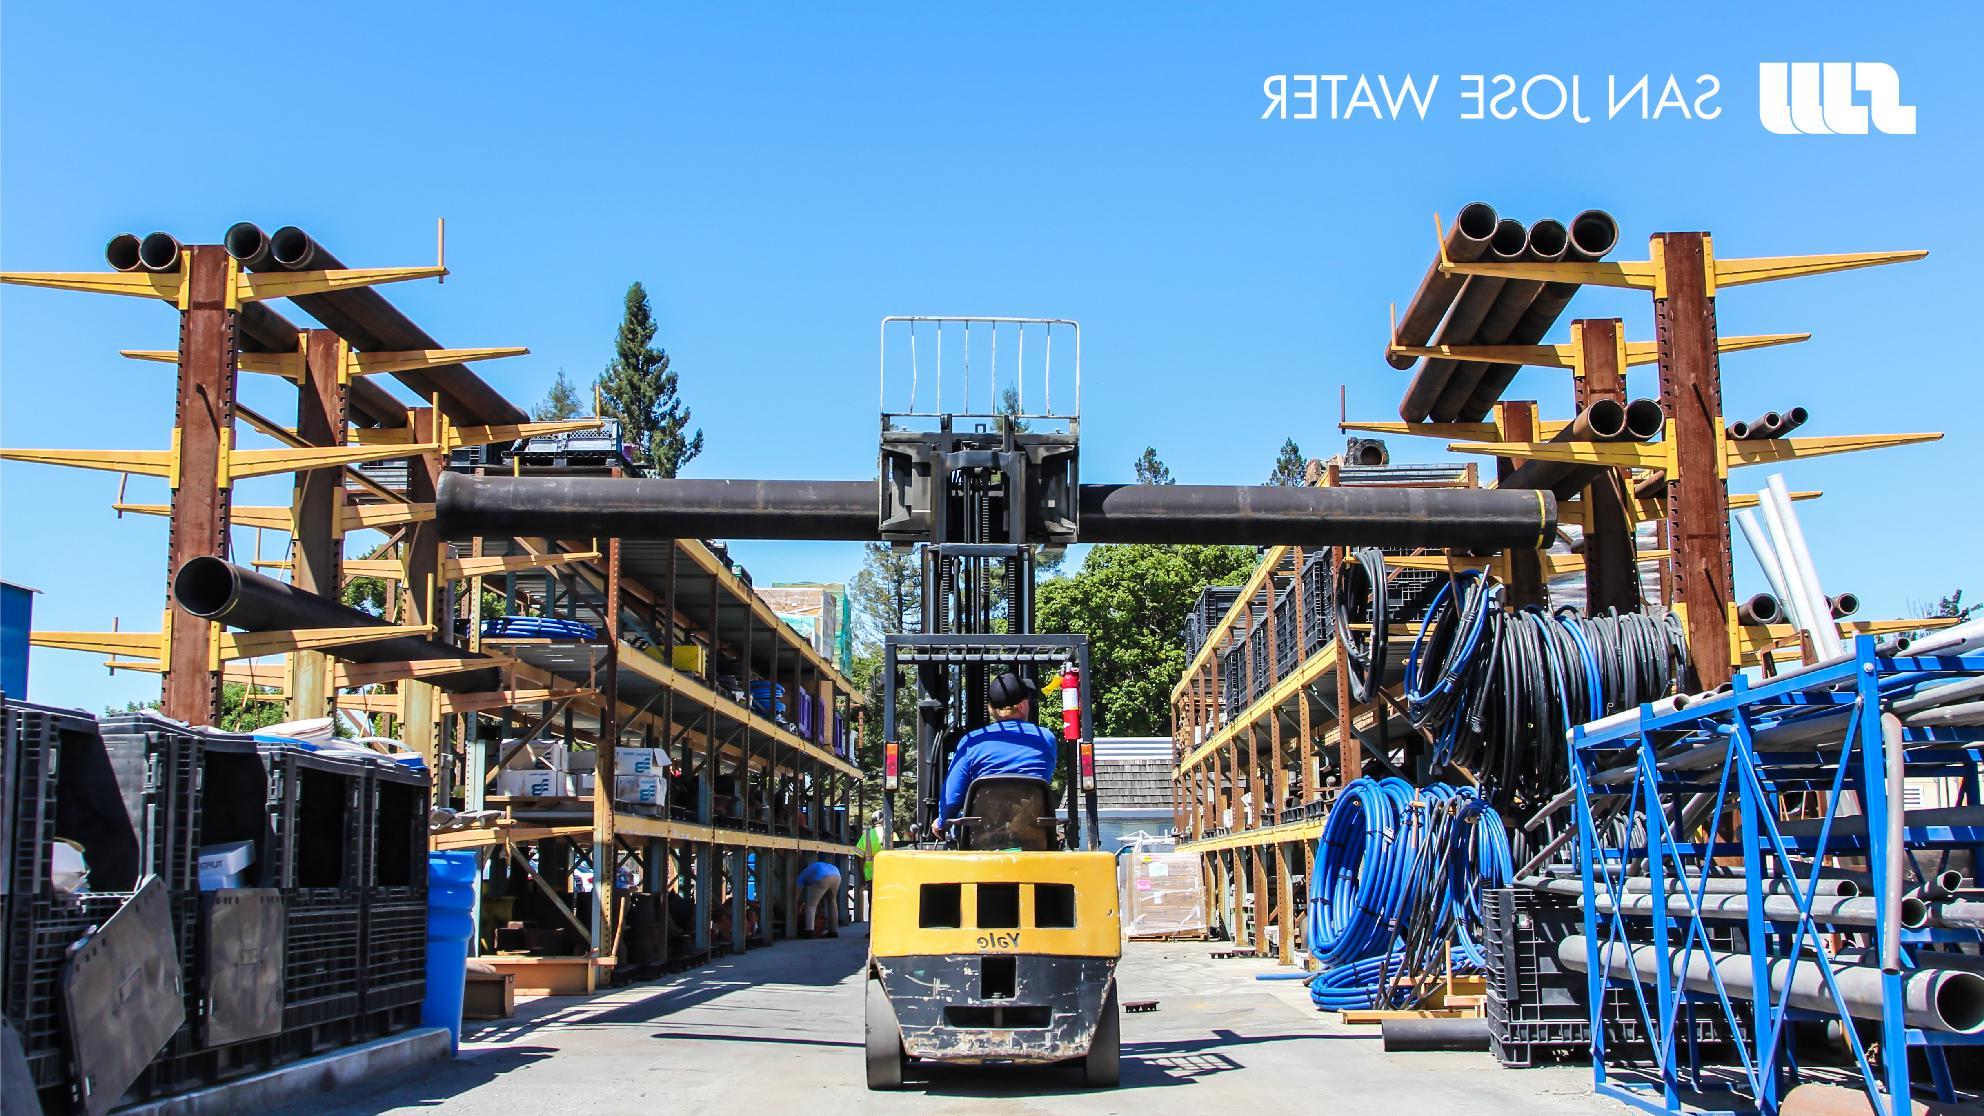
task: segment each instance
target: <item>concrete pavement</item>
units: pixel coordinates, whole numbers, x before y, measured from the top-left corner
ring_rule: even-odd
[[[861,1025],[865,928],[853,926],[838,940],[784,942],[655,983],[624,988],[590,999],[548,998],[528,1003],[515,1018],[469,1031],[459,1059],[334,1092],[279,1111],[305,1116],[371,1113],[656,1115],[668,1111],[824,1116],[845,1113],[1078,1116],[1083,1113],[1192,1114],[1326,1108],[1331,1114],[1551,1115],[1628,1110],[1592,1096],[1588,1066],[1505,1071],[1485,1054],[1385,1054],[1375,1027],[1344,1028],[1313,1009],[1298,982],[1256,982],[1252,974],[1273,967],[1257,961],[1210,961],[1205,943],[1132,943],[1119,977],[1123,999],[1159,999],[1157,1012],[1123,1016],[1122,1087],[1089,1091],[1066,1069],[936,1069],[901,1093],[868,1093],[863,1084]]]

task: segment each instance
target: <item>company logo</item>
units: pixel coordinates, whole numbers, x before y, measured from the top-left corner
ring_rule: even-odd
[[[1759,109],[1761,122],[1772,134],[1868,135],[1870,125],[1881,133],[1910,136],[1916,133],[1916,106],[1901,104],[1899,75],[1890,64],[1878,62],[1760,63]],[[1855,103],[1856,92],[1867,92],[1869,104]]]

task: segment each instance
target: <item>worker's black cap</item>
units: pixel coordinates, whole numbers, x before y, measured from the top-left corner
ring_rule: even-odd
[[[996,676],[988,686],[987,696],[989,704],[998,708],[1012,707],[1023,700],[1038,697],[1038,686],[1033,680],[1011,672]]]

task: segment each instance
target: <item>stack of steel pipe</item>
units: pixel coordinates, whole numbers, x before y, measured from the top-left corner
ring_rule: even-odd
[[[192,615],[251,632],[285,631],[314,628],[390,627],[387,621],[215,557],[203,556],[187,561],[175,574],[172,585],[173,599]],[[487,657],[434,640],[410,635],[339,646],[334,653],[340,660],[364,663]],[[434,685],[455,692],[483,692],[498,689],[501,674],[493,663],[488,668],[471,668],[435,677]]]
[[[110,239],[105,248],[106,262],[115,270],[127,272],[141,270],[169,273],[181,268],[181,244],[169,234],[156,231],[142,238],[130,233],[120,233]],[[263,301],[244,303],[238,313],[238,342],[243,353],[298,353],[301,335],[297,327]],[[380,386],[361,376],[350,382],[349,403],[352,418],[361,426],[400,427],[407,425],[406,408]]]
[[[294,302],[361,352],[428,350],[442,346],[377,291],[368,287],[295,297]],[[526,414],[461,363],[393,373],[397,378],[423,400],[436,398],[449,419],[465,424],[514,424],[529,421]],[[229,228],[223,241],[231,255],[250,271],[341,270],[345,265],[297,226],[286,226],[269,235],[253,223],[241,222]]]
[[[1453,345],[1532,345],[1540,342],[1559,318],[1580,285],[1575,283],[1445,273],[1437,257],[1398,322],[1392,339],[1395,346]],[[1444,244],[1445,260],[1450,263],[1596,261],[1616,246],[1618,229],[1611,215],[1599,210],[1583,211],[1568,224],[1545,218],[1524,229],[1517,221],[1499,218],[1492,207],[1478,201],[1462,208]],[[1501,397],[1520,365],[1432,358],[1421,367],[1408,388],[1399,412],[1406,421],[1480,421]],[[1397,368],[1411,369],[1415,358],[1387,350],[1387,361]]]
[[[1750,422],[1739,421],[1731,424],[1726,432],[1731,440],[1758,440],[1784,437],[1805,423],[1809,416],[1808,410],[1800,405],[1784,411],[1769,410]]]
[[[1615,400],[1601,399],[1590,405],[1550,440],[1557,443],[1584,442],[1651,442],[1664,427],[1664,413],[1660,403],[1651,399],[1639,399],[1623,405]],[[1536,459],[1525,462],[1498,484],[1498,488],[1548,490],[1561,497],[1571,497],[1593,482],[1608,466]]]

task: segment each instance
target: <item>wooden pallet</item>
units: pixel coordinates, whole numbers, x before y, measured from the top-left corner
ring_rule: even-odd
[[[1215,949],[1209,953],[1209,958],[1217,960],[1245,958],[1254,958],[1260,956],[1251,945],[1234,945],[1223,949]]]

